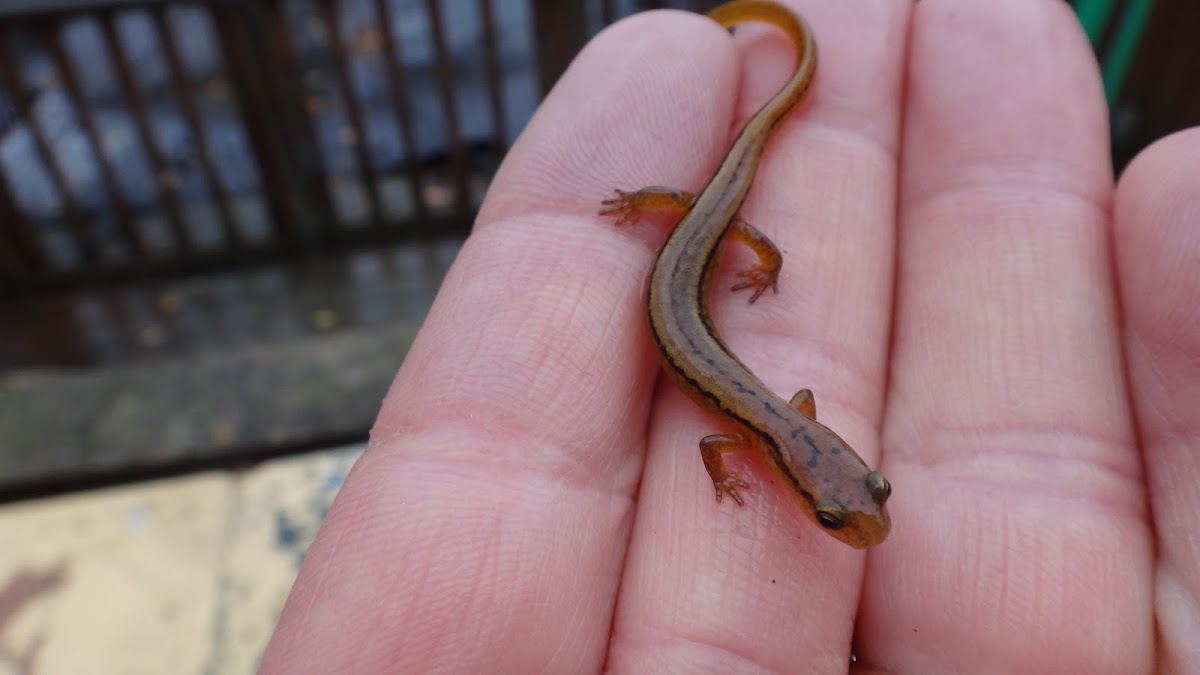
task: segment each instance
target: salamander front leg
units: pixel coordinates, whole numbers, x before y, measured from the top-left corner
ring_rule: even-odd
[[[724,463],[723,454],[739,451],[745,447],[745,440],[725,435],[714,434],[704,437],[700,442],[700,449],[704,465],[713,482],[718,502],[722,501],[723,494],[727,494],[739,505],[744,505],[744,501],[738,493],[738,488],[747,489],[751,487],[728,470]]]
[[[689,209],[695,200],[693,193],[662,186],[651,186],[635,191],[615,190],[616,196],[603,201],[599,215],[616,216],[616,226],[638,223],[644,212],[652,210],[664,210],[680,216]],[[759,259],[759,263],[749,269],[738,272],[738,276],[746,279],[730,289],[734,291],[753,289],[749,302],[753,303],[769,288],[778,293],[778,278],[782,263],[782,255],[770,239],[745,220],[738,218],[732,224],[726,236],[750,247]]]
[[[754,303],[768,287],[778,294],[778,278],[782,264],[782,256],[779,250],[768,237],[744,220],[739,218],[734,223],[727,236],[751,248],[760,260],[758,264],[746,270],[738,272],[738,276],[746,279],[732,287],[732,291],[754,289],[748,302]]]
[[[616,190],[616,197],[604,200],[599,215],[613,215],[617,217],[616,226],[639,223],[642,213],[649,210],[664,210],[679,214],[686,212],[696,197],[691,193],[667,187],[657,186],[650,186],[631,192]]]

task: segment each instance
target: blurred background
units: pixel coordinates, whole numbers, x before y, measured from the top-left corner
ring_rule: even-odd
[[[583,43],[606,24],[635,11],[664,7],[702,11],[718,2],[583,0],[0,0],[0,673],[252,672],[308,543],[362,445],[387,387],[472,222],[493,171],[544,95]],[[1111,113],[1114,168],[1118,169],[1153,139],[1200,122],[1200,3],[1193,0],[1077,0],[1071,3],[1100,60]]]

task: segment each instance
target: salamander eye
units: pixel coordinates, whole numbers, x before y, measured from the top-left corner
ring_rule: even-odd
[[[883,475],[876,471],[871,471],[866,475],[865,480],[868,491],[876,504],[883,504],[889,497],[891,493],[891,488],[890,484]]]
[[[846,524],[847,512],[845,508],[839,503],[833,500],[826,499],[821,501],[816,505],[815,514],[817,520],[821,526],[829,530],[839,530]]]

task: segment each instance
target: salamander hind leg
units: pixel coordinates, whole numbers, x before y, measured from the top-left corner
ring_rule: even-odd
[[[816,421],[815,400],[814,395],[810,389],[805,388],[798,391],[789,402],[789,406],[803,415]]]
[[[713,483],[716,493],[716,500],[720,502],[724,494],[728,495],[739,505],[744,505],[744,501],[738,493],[738,489],[748,489],[750,486],[728,470],[724,463],[723,454],[740,451],[745,448],[745,440],[725,435],[714,434],[704,437],[700,442],[700,449],[704,465]]]
[[[778,294],[778,278],[782,264],[782,256],[779,250],[768,237],[744,220],[737,219],[727,235],[731,238],[750,247],[759,259],[759,263],[748,269],[738,272],[738,276],[746,279],[732,287],[732,292],[747,289],[754,289],[748,302],[754,303],[768,287]]]
[[[603,201],[599,215],[612,215],[617,217],[615,225],[635,224],[639,221],[643,212],[651,210],[664,210],[681,214],[691,206],[695,198],[691,193],[667,187],[653,186],[634,191],[615,190],[616,196]]]

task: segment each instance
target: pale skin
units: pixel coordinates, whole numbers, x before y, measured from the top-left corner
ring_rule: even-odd
[[[735,353],[785,399],[801,386],[814,389],[819,416],[892,481],[892,534],[865,554],[818,532],[763,468],[743,462],[745,506],[715,501],[696,446],[713,424],[663,376],[645,324],[644,281],[667,222],[617,228],[596,207],[614,189],[659,184],[695,190],[710,175],[740,124],[785,80],[795,58],[782,35],[750,26],[731,37],[702,17],[666,11],[644,15],[606,31],[585,49],[530,123],[495,179],[476,226],[384,403],[368,450],[352,472],[304,563],[264,658],[260,672],[846,672],[848,652],[887,672],[1200,673],[1200,310],[1200,129],[1171,136],[1144,152],[1113,187],[1105,113],[1095,62],[1065,3],[1055,0],[882,0],[848,3],[795,0],[818,36],[821,60],[812,101],[776,131],[743,214],[784,253],[778,291],[749,306],[743,294],[718,291],[715,320]],[[737,250],[716,286],[728,289],[750,256]]]

